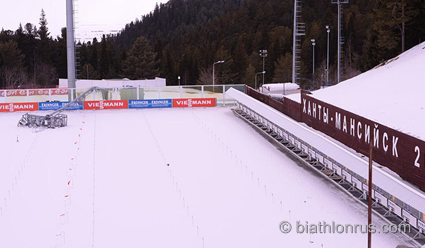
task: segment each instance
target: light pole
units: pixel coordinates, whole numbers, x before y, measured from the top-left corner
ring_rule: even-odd
[[[260,50],[259,53],[260,51],[260,55],[263,59],[263,72],[265,72],[265,59],[267,56],[267,50]],[[263,84],[264,86],[265,78],[265,73],[263,73]]]
[[[259,74],[263,74],[263,78],[264,76],[264,75],[266,72],[267,71],[264,71],[256,73],[255,78],[255,89],[257,89],[257,77]]]
[[[329,41],[330,29],[328,25],[326,26],[327,32],[327,66],[326,70],[327,74],[327,86],[329,83]]]
[[[313,67],[312,78],[314,82],[315,65],[315,48],[316,42],[315,44],[315,39],[311,39],[312,44],[313,48]]]
[[[226,61],[218,61],[214,63],[213,66],[213,87],[215,84],[215,65],[217,64],[221,64],[225,62]],[[214,90],[214,87],[213,88]]]
[[[181,77],[179,75],[178,77],[178,84],[180,87],[180,81]]]

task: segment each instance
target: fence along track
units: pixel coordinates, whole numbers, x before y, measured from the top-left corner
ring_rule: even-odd
[[[318,150],[281,127],[276,125],[248,107],[237,101],[237,108],[232,110],[236,115],[269,137],[304,164],[313,169],[356,200],[367,208],[368,206],[368,193],[361,180],[363,179],[357,179],[358,175],[322,153]],[[387,197],[379,193],[374,190],[373,207],[373,212],[389,224],[400,225],[405,224],[410,226],[410,232],[400,232],[404,235],[415,245],[419,247],[425,244],[425,229],[412,225],[407,218],[400,213],[392,206],[384,206],[382,197]]]

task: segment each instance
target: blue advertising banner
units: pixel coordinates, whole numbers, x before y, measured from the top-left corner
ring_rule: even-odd
[[[158,99],[156,100],[129,100],[129,108],[131,109],[150,108],[171,108],[172,106],[172,100],[170,99]]]
[[[40,102],[39,105],[39,110],[46,111],[54,111],[59,109],[69,103],[70,102]],[[72,104],[65,109],[67,110],[83,110],[83,106],[77,103],[74,103]]]
[[[84,106],[77,102],[74,103],[70,105],[66,108],[64,109],[67,110],[71,110],[69,111],[76,110],[83,110],[84,108]],[[70,102],[62,102],[62,106],[64,106]]]

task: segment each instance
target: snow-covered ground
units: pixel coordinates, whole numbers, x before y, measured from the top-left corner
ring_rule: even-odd
[[[320,90],[314,91],[312,96],[318,99],[382,124],[423,140],[425,140],[425,128],[422,127],[425,120],[425,103],[424,99],[425,85],[425,41],[397,57],[390,60],[385,63],[354,78],[344,81],[337,85]],[[300,94],[288,97],[299,102],[300,102]]]
[[[83,111],[68,113],[68,127],[34,133],[31,129],[15,127],[22,113],[12,113],[0,114],[0,247],[71,247],[314,247],[355,247],[366,246],[367,234],[358,233],[328,234],[296,234],[296,222],[315,224],[322,222],[341,224],[363,225],[367,223],[367,210],[314,172],[294,161],[239,118],[235,117],[230,108],[214,108],[210,109],[163,109],[151,110]],[[401,235],[376,233],[372,241],[374,247],[394,247],[405,242]],[[283,234],[279,229],[279,222],[287,220],[294,226],[290,234]],[[379,227],[385,223],[375,216],[373,224]]]

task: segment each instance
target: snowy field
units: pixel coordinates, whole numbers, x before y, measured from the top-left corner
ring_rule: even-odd
[[[366,247],[368,234],[356,233],[296,234],[296,222],[315,224],[326,222],[347,225],[367,225],[367,210],[317,174],[294,161],[250,126],[233,114],[230,108],[214,108],[210,109],[172,109],[150,110],[86,111],[68,113],[68,127],[60,129],[37,132],[27,128],[18,128],[16,124],[23,113],[12,113],[0,114],[0,247],[68,247],[72,248],[97,247],[250,247],[254,248],[263,247]],[[401,235],[376,233],[373,237],[373,247],[395,247],[406,242]],[[290,234],[283,234],[279,228],[280,221],[288,221],[294,226]],[[374,223],[378,230],[385,223],[375,216]]]

